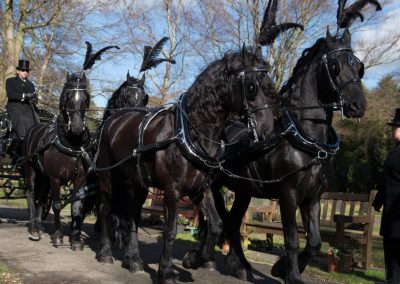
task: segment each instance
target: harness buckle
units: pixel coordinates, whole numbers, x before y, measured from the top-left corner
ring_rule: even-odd
[[[319,150],[317,155],[318,159],[323,160],[328,158],[328,152],[322,149]]]

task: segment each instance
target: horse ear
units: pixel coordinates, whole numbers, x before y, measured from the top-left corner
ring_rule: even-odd
[[[346,28],[343,34],[343,38],[346,44],[348,44],[350,47],[351,43],[351,35],[348,28]]]
[[[70,79],[70,75],[68,71],[67,73],[67,81],[71,80]]]
[[[143,74],[142,77],[140,80],[142,83],[144,85],[146,77],[144,72]]]
[[[327,26],[326,37],[327,45],[328,47],[332,45],[333,40],[332,39],[332,35],[331,35],[329,30],[329,26]]]
[[[244,63],[248,62],[247,61],[247,56],[248,58],[247,53],[247,52],[245,43],[244,42],[241,50],[241,56],[243,60]]]
[[[261,60],[263,60],[262,51],[262,47],[260,45],[256,48],[255,53],[256,57]]]
[[[127,82],[130,78],[130,74],[128,69],[127,76]]]

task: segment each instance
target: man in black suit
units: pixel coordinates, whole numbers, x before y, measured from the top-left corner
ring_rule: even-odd
[[[35,99],[35,88],[33,83],[28,80],[29,66],[29,60],[19,60],[19,63],[17,67],[17,74],[15,77],[7,79],[6,84],[6,91],[8,100],[7,109],[8,114],[13,124],[13,127],[18,137],[20,138],[24,137],[26,133],[37,121],[32,99]]]
[[[396,109],[395,117],[388,125],[392,126],[393,132],[393,139],[395,140],[396,144],[395,148],[389,153],[384,163],[383,176],[383,183],[378,189],[378,193],[373,203],[373,206],[377,212],[383,205],[383,210],[380,230],[380,234],[383,238],[384,253],[386,273],[386,283],[400,283],[400,109]]]

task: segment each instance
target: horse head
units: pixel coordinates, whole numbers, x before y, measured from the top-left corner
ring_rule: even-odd
[[[143,107],[147,105],[149,97],[146,93],[144,89],[145,79],[145,74],[143,74],[141,79],[137,79],[134,77],[129,75],[129,72],[128,72],[126,81],[122,86],[120,90],[120,96],[122,96],[124,107],[129,107],[138,106]]]
[[[238,53],[229,54],[224,57],[228,59],[227,70],[231,76],[227,82],[230,96],[225,96],[225,102],[230,110],[243,115],[247,115],[250,107],[259,107],[266,104],[266,99],[265,92],[272,89],[274,85],[272,80],[268,74],[269,66],[264,60],[261,53],[261,47],[254,49],[248,48],[244,45]]]
[[[349,30],[347,29],[343,32],[342,36],[331,36],[328,28],[326,35],[326,50],[322,57],[322,61],[321,65],[322,69],[320,78],[330,86],[331,93],[335,101],[343,105],[343,111],[345,116],[350,117],[362,117],[364,114],[367,106],[365,94],[362,87],[361,80],[364,74],[364,64],[355,56],[351,47],[351,36]]]
[[[74,73],[70,76],[67,72],[67,80],[63,88],[60,99],[59,109],[61,116],[62,121],[65,126],[69,132],[76,136],[80,136],[86,128],[85,117],[87,109],[88,110],[90,102],[90,98],[89,94],[87,90],[87,82],[86,77],[84,73]]]
[[[255,131],[254,136],[264,139],[267,137],[266,129],[272,130],[273,126],[272,110],[265,107],[265,106],[271,103],[275,89],[273,81],[267,72],[270,70],[269,64],[263,59],[261,47],[253,48],[247,48],[243,46],[238,57],[240,64],[235,67],[235,79],[233,80],[232,93],[233,94],[231,103],[241,108],[236,110],[243,116],[247,125]]]

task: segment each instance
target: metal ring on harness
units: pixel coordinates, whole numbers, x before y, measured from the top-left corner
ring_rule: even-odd
[[[318,159],[319,159],[323,160],[328,158],[328,152],[322,149],[320,149],[317,154]]]

